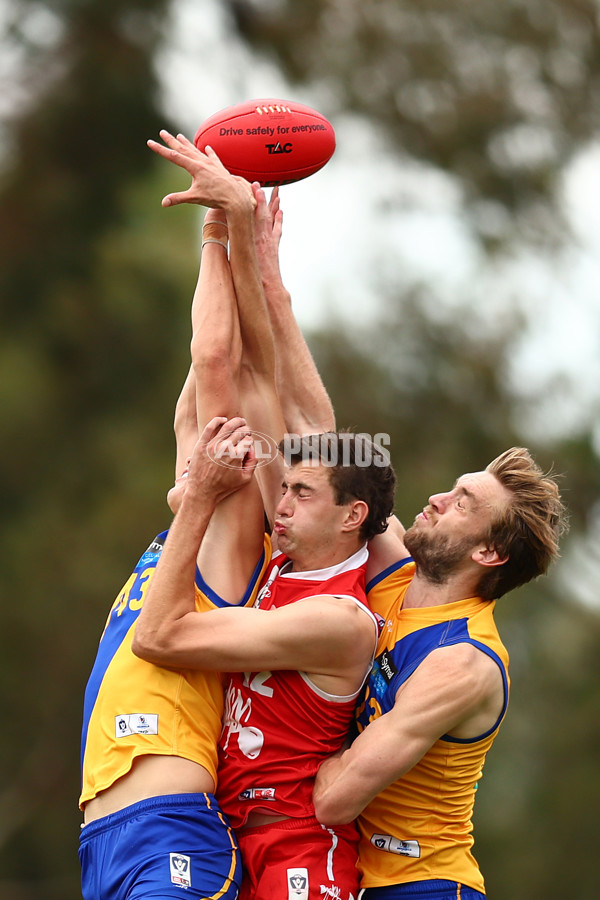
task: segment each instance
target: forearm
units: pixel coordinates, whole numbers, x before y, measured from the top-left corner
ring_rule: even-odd
[[[321,766],[317,774],[313,792],[313,799],[317,820],[327,826],[331,826],[345,824],[354,820],[378,791],[367,788],[365,781],[356,770],[356,764],[352,757],[351,747],[341,754],[327,759]]]
[[[275,279],[264,283],[276,351],[276,382],[287,430],[291,433],[318,433],[335,430],[335,415],[333,407],[308,346],[293,312],[290,293]]]
[[[311,354],[293,313],[290,294],[283,283],[279,261],[279,247],[282,233],[283,215],[280,205],[278,191],[275,187],[267,206],[263,193],[257,194],[256,224],[258,261],[275,344],[276,368],[276,385],[288,431],[295,433],[316,433],[335,430],[335,418],[332,406]]]
[[[237,301],[240,327],[243,349],[243,365],[252,369],[257,375],[275,382],[275,350],[269,315],[259,270],[255,244],[254,221],[254,210],[238,204],[232,209],[227,211],[230,241],[230,264]]]
[[[316,816],[322,824],[330,826],[349,822],[356,818],[375,796],[390,784],[400,778],[415,765],[432,743],[430,739],[418,733],[418,729],[405,728],[400,717],[388,713],[371,722],[343,754],[325,761],[317,774],[313,795]]]
[[[259,270],[255,239],[255,218],[254,209],[249,216],[247,207],[227,212],[230,240],[230,265],[236,294],[242,343],[242,362],[239,381],[241,408],[244,416],[253,430],[269,436],[277,444],[286,432],[275,384],[275,352],[270,320]],[[275,499],[280,493],[281,475],[276,466],[269,466],[267,482],[261,477],[261,489],[266,510],[271,515]],[[259,203],[264,204],[262,192],[259,196]]]
[[[240,413],[239,390],[239,377],[241,357],[241,341],[236,298],[227,253],[227,228],[225,211],[210,209],[206,214],[202,232],[203,236],[202,259],[191,311],[192,332],[191,353],[196,389],[197,415],[199,422],[204,423],[216,415],[232,416]],[[232,179],[232,187],[237,187]]]
[[[337,759],[327,760],[317,775],[314,793],[315,811],[319,821],[326,825],[340,824],[356,817],[372,799],[386,787],[401,778],[419,762],[441,736],[451,734],[461,739],[473,739],[487,732],[497,724],[505,699],[502,678],[496,662],[471,644],[462,642],[436,649],[426,656],[407,680],[398,688],[392,709],[369,722],[350,747]]]

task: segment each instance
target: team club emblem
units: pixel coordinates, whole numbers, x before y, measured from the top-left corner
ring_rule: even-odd
[[[190,857],[176,853],[170,853],[170,865],[171,883],[184,887],[191,887],[191,864]]]
[[[153,714],[132,713],[119,715],[115,717],[115,738],[121,738],[135,734],[148,735],[154,735],[158,734],[158,714]]]
[[[417,840],[401,840],[390,835],[377,834],[373,834],[370,839],[372,844],[379,850],[385,851],[407,857],[420,858],[420,846]]]
[[[308,888],[309,884],[308,877],[308,868],[291,868],[287,869],[288,889],[288,900],[308,900]]]

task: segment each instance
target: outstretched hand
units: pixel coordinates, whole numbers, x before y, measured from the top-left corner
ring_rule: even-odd
[[[164,144],[153,140],[146,141],[149,148],[159,155],[187,171],[193,180],[189,190],[166,195],[161,202],[164,207],[188,203],[227,209],[239,202],[248,202],[253,209],[257,204],[250,183],[241,177],[232,175],[223,165],[214,150],[207,146],[205,152],[200,151],[189,139],[182,134],[174,136],[164,129],[159,132]]]
[[[281,282],[281,275],[279,263],[279,248],[282,232],[283,215],[280,205],[279,191],[278,187],[273,188],[269,202],[267,203],[264,191],[258,183],[253,183],[252,188],[256,202],[255,217],[255,237],[257,254],[262,280],[265,285],[277,284]]]
[[[196,444],[188,468],[188,483],[186,487],[186,495],[209,495],[217,502],[251,482],[257,461],[254,450],[252,434],[243,418],[237,417],[228,420],[224,417],[214,417],[206,426]]]

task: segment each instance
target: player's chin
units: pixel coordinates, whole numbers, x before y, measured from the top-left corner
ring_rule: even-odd
[[[274,530],[272,538],[274,547],[275,547],[288,556],[293,553],[294,545],[289,536],[285,533],[278,533]]]

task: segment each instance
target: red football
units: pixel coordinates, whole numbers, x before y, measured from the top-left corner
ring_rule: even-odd
[[[233,174],[241,176],[250,181],[257,181],[267,187],[295,182],[316,172],[326,164],[335,150],[335,134],[332,125],[322,114],[307,106],[291,101],[272,99],[258,99],[244,102],[224,109],[209,117],[199,128],[194,139],[195,146],[203,152],[207,145],[211,146],[227,169]]]

